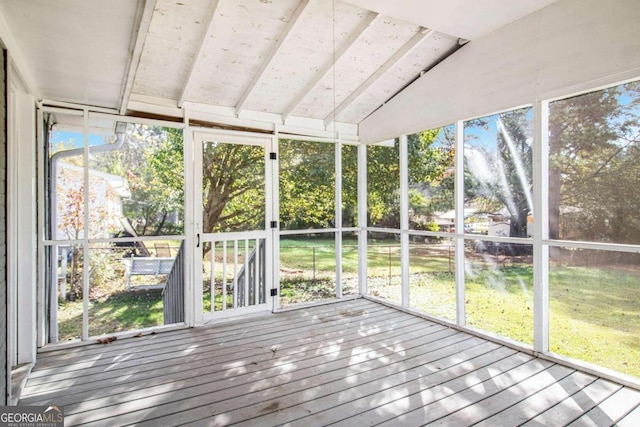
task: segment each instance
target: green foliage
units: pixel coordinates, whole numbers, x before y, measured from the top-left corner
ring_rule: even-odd
[[[343,225],[349,227],[353,227],[357,226],[357,179],[358,175],[357,168],[357,146],[351,145],[344,145],[342,148],[342,207]]]
[[[184,197],[183,143],[181,130],[131,125],[127,128],[127,136],[121,149],[92,156],[91,168],[127,178],[132,197],[124,202],[125,216],[130,219],[139,235],[152,235],[181,233]],[[264,226],[265,183],[264,170],[264,150],[260,147],[208,141],[203,144],[203,228],[205,232],[236,231],[259,229]],[[280,148],[280,220],[284,229],[322,228],[335,226],[335,150],[334,145],[304,141],[282,140]],[[397,142],[395,148],[369,146],[369,215],[373,223],[397,227],[399,219],[399,173]],[[428,182],[430,186],[452,193],[453,179],[442,178],[449,173],[453,157],[452,148],[434,147],[434,142],[440,130],[419,133],[413,136],[409,147],[410,179],[414,182]],[[355,146],[344,146],[343,151],[343,225],[356,226],[357,194],[357,151]],[[413,200],[422,213],[429,214],[438,206],[439,200],[415,189]]]
[[[532,145],[531,108],[509,111],[485,118],[473,120],[465,124],[465,143],[469,146],[468,153],[465,149],[465,199],[480,213],[496,213],[506,209],[510,222],[510,237],[527,237],[527,218],[532,209]],[[492,135],[488,132],[491,124],[496,127],[495,140],[491,140]]]
[[[123,212],[133,225],[138,235],[155,235],[178,234],[183,233],[184,197],[184,173],[182,131],[177,129],[155,127],[133,124],[129,124],[126,129],[125,139],[119,149],[91,155],[90,167],[94,170],[120,176],[126,178],[131,195],[129,199],[123,201]]]
[[[550,103],[550,234],[552,238],[564,238],[637,244],[640,238],[640,221],[637,214],[640,208],[640,114],[640,82],[635,82]]]
[[[455,154],[453,136],[447,128],[438,128],[409,135],[407,144],[409,171],[408,169],[409,189],[409,206],[415,217],[411,219],[415,226],[422,224],[419,229],[425,229],[424,224],[431,222],[432,215],[436,212],[442,212],[453,208],[453,193],[454,183],[453,166]],[[399,140],[395,140],[394,147],[380,146],[367,146],[368,213],[370,225],[392,228],[399,228],[400,220],[399,192],[400,186],[399,155]]]
[[[393,147],[379,146],[367,146],[367,181],[368,225],[392,228],[399,228],[400,223],[399,200],[400,179],[399,166],[399,140],[396,139]]]
[[[281,227],[285,229],[322,228],[335,227],[335,148],[332,144],[290,140],[280,140],[280,215]]]
[[[264,227],[265,185],[265,179],[264,148],[257,146],[233,144],[209,141],[203,144],[203,231],[208,232],[214,232],[245,231]]]
[[[89,298],[93,301],[105,299],[115,292],[125,290],[124,281],[125,269],[122,261],[124,250],[114,250],[108,247],[103,248],[92,248],[89,257],[90,264],[89,281],[90,285],[89,292]]]

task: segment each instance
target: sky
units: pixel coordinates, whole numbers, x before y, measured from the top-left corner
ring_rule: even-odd
[[[84,143],[84,134],[79,132],[54,131],[51,135],[50,143],[53,148],[57,147],[62,143],[66,149],[70,149],[83,147]],[[102,145],[106,143],[104,136],[95,134],[89,134],[89,145],[91,146]]]

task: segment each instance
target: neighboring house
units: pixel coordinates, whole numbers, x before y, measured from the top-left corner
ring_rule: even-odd
[[[112,232],[121,231],[124,217],[122,200],[131,196],[127,180],[122,177],[89,169],[89,206],[90,238],[108,238]],[[56,214],[56,239],[73,239],[82,238],[84,226],[84,207],[83,188],[84,176],[82,167],[67,163],[59,162],[56,184],[57,193]]]

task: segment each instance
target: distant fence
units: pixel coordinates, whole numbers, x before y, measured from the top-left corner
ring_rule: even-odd
[[[399,242],[391,244],[378,244],[368,245],[367,250],[367,257],[376,257],[376,260],[368,259],[370,269],[371,263],[375,263],[377,272],[377,277],[383,277],[379,274],[384,268],[386,277],[388,280],[389,284],[400,276],[400,270],[401,264],[400,260],[401,246]],[[318,265],[321,257],[318,253],[322,250],[328,247],[324,245],[316,245],[312,246],[287,246],[281,248],[281,254],[285,250],[294,252],[298,250],[298,256],[296,260],[299,264],[301,259],[308,261],[308,268],[300,267],[308,275],[310,280],[315,281],[320,274],[322,270]],[[448,272],[452,273],[455,254],[453,245],[446,245],[433,252],[430,256],[436,256],[446,260],[448,264]],[[410,253],[416,250],[432,250],[439,245],[422,245],[410,244],[409,249]],[[343,245],[343,249],[349,248],[357,252],[357,246],[353,245]]]
[[[168,276],[167,281],[162,293],[163,297],[164,324],[183,323],[184,321],[184,240],[180,246],[171,271]]]

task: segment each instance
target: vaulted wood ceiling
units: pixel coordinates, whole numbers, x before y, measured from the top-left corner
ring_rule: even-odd
[[[458,50],[462,44],[460,38],[478,37],[549,4],[555,0],[514,1],[510,0],[399,0],[389,1],[367,0],[104,0],[1,0],[0,7],[4,20],[0,25],[8,29],[19,51],[15,59],[28,70],[24,77],[42,99],[78,103],[114,109],[124,113],[146,104],[176,109],[203,106],[215,111],[240,117],[249,112],[272,113],[284,121],[294,117],[320,119],[327,125],[334,121],[357,124],[413,81]]]

